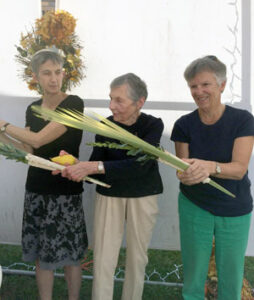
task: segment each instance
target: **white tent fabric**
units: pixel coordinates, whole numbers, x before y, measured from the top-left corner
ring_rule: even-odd
[[[1,84],[0,89],[0,94],[13,95],[31,95],[31,91],[28,90],[26,86],[17,75],[20,67],[15,60],[15,55],[17,52],[15,45],[19,45],[20,38],[22,33],[26,34],[27,31],[30,31],[35,19],[41,17],[41,0],[35,0],[11,1],[4,0],[6,1],[0,1],[0,18],[1,36],[0,59],[1,72],[0,73],[0,80]]]
[[[192,101],[182,76],[184,69],[193,59],[210,54],[217,55],[229,67],[228,78],[230,83],[233,75],[230,66],[232,66],[234,73],[239,76],[241,72],[241,58],[237,48],[241,48],[241,2],[237,0],[235,5],[230,4],[228,0],[187,0],[172,1],[168,0],[131,0],[127,1],[109,0],[58,0],[58,7],[73,14],[77,20],[77,32],[83,42],[87,77],[82,85],[77,90],[78,94],[90,99],[108,99],[108,84],[111,79],[119,75],[130,71],[138,74],[147,81],[149,89],[149,100],[154,101]],[[234,93],[240,95],[241,82],[234,77]],[[228,86],[224,96],[225,101],[232,102],[232,94]]]

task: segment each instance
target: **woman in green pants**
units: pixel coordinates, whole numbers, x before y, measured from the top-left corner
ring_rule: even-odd
[[[193,61],[186,69],[184,75],[190,89],[193,98],[197,106],[196,110],[180,118],[175,122],[171,138],[175,143],[176,155],[191,164],[187,171],[176,174],[180,181],[179,208],[181,245],[184,273],[184,279],[183,296],[184,300],[204,300],[204,288],[207,275],[213,240],[215,238],[215,254],[218,277],[218,300],[240,300],[243,279],[244,259],[248,238],[252,207],[252,198],[250,190],[250,182],[248,176],[248,166],[253,147],[254,125],[254,118],[250,112],[230,106],[221,103],[221,96],[226,84],[226,66],[214,56],[207,56]],[[234,199],[208,185],[201,182],[209,176],[236,195]]]

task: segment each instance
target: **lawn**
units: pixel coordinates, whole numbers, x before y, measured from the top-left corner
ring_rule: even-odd
[[[180,251],[149,250],[149,263],[146,270],[147,275],[150,276],[149,281],[161,281],[161,277],[167,282],[174,283],[182,283],[183,278],[182,269],[183,268],[179,267],[179,280],[175,273],[176,267],[181,265]],[[3,274],[3,279],[2,286],[0,290],[0,300],[38,300],[36,282],[34,276]],[[156,285],[146,283],[144,289],[143,300],[176,300],[181,299],[181,287],[176,286]],[[20,246],[0,245],[0,264],[3,267],[7,267],[14,263],[22,263]],[[54,300],[67,300],[67,290],[65,282],[62,277],[55,277],[53,297]],[[245,273],[245,277],[253,287],[254,285],[254,258],[246,257]],[[80,299],[87,300],[91,300],[91,288],[92,280],[88,279],[83,279]],[[115,281],[114,300],[120,300],[122,287],[122,282]],[[119,257],[119,261],[118,265],[121,271],[124,268],[125,250],[122,249]],[[90,262],[92,259],[92,251],[89,252],[85,262]],[[29,270],[25,266],[19,265],[14,268],[21,270]],[[83,272],[83,275],[92,275],[91,269],[88,269]],[[57,270],[57,273],[62,273],[62,270]],[[120,272],[119,278],[123,277],[122,273]],[[156,272],[159,272],[159,276]]]

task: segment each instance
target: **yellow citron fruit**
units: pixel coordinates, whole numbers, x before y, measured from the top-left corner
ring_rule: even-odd
[[[67,154],[66,155],[58,156],[51,158],[51,162],[52,161],[56,163],[60,163],[58,164],[64,165],[68,164],[69,165],[73,165],[75,162],[75,157],[71,156],[73,155]]]

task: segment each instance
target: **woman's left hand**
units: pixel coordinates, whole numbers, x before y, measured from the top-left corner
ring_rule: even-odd
[[[214,164],[215,163],[211,161],[207,161],[193,158],[194,159],[182,159],[185,161],[190,164],[190,165],[186,171],[182,172],[177,172],[177,176],[178,178],[183,184],[188,185],[192,185],[197,184],[208,178],[211,173],[213,173]]]
[[[64,150],[62,150],[59,152],[59,156],[69,155],[69,153]],[[58,170],[54,170],[53,172],[52,170],[52,175],[57,175],[61,173],[63,171]],[[75,163],[76,165],[79,161],[76,157],[75,159]],[[71,164],[65,164],[66,167],[70,165]]]

